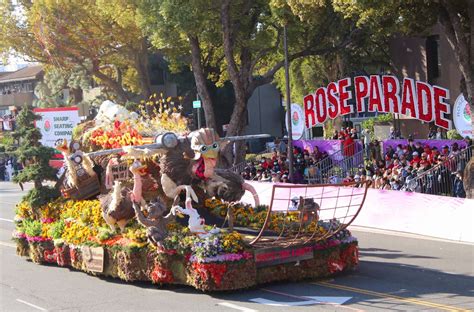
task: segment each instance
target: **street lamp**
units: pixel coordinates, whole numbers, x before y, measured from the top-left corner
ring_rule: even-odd
[[[288,180],[293,183],[293,150],[292,133],[291,110],[290,88],[289,73],[288,47],[287,44],[287,26],[285,22],[284,29],[284,44],[285,66],[285,72],[286,92],[286,96],[287,120],[288,144],[287,148],[288,148],[289,171],[289,175]]]

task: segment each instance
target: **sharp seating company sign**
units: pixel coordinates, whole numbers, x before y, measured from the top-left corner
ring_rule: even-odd
[[[450,105],[446,102],[449,98],[449,90],[405,77],[401,83],[395,76],[387,75],[379,76],[373,75],[369,76],[355,76],[352,81],[349,77],[336,82],[332,82],[326,87],[318,88],[315,92],[304,97],[304,107],[306,123],[306,127],[310,128],[318,124],[324,123],[326,120],[353,113],[355,108],[358,112],[400,113],[426,122],[434,122],[437,126],[447,129],[452,129],[451,121],[445,117],[450,113]],[[355,105],[349,104],[349,100],[354,100]]]

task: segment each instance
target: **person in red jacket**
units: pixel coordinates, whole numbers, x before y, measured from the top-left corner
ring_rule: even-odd
[[[355,148],[354,139],[348,134],[346,134],[343,140],[343,154],[345,157],[349,157],[353,156],[355,152]]]
[[[410,162],[410,166],[415,166],[415,164],[418,164],[421,160],[419,156],[418,151],[417,153],[416,151],[412,153],[413,157],[411,161]]]

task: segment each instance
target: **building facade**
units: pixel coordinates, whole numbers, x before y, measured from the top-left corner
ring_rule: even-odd
[[[450,93],[450,97],[448,101],[452,109],[456,100],[461,93],[460,89],[462,76],[455,58],[454,53],[449,43],[441,25],[437,24],[432,30],[428,36],[408,37],[401,37],[393,39],[390,44],[390,54],[394,69],[394,73],[400,78],[411,78],[422,81],[448,89]],[[401,115],[397,117],[397,125],[400,129],[403,135],[414,134],[414,138],[426,138],[429,131],[430,125],[406,116]],[[448,117],[452,120],[452,114]]]
[[[44,73],[42,66],[38,65],[28,66],[13,72],[3,72],[0,76],[0,117],[10,113],[10,112],[13,107],[19,107],[26,105],[31,106],[36,98],[34,92],[34,90],[38,82],[42,80]]]

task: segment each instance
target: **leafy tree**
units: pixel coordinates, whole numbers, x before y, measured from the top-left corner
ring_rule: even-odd
[[[16,117],[16,130],[11,134],[14,139],[19,141],[19,145],[13,153],[16,157],[18,162],[22,163],[23,170],[14,177],[13,181],[17,183],[34,182],[34,189],[30,190],[24,199],[30,203],[33,208],[37,208],[46,203],[51,199],[59,196],[59,192],[55,189],[51,187],[43,185],[43,181],[57,181],[56,170],[49,165],[49,161],[56,151],[53,148],[42,146],[40,142],[41,136],[40,130],[34,126],[35,121],[42,118],[35,114],[25,106]]]
[[[0,4],[0,15],[3,21],[0,27],[0,51],[3,55],[15,52],[31,60],[55,66],[63,70],[70,70],[79,66],[115,95],[118,101],[124,103],[130,99],[130,92],[141,93],[147,99],[151,93],[150,80],[148,76],[148,46],[146,38],[136,24],[136,19],[134,1],[115,0],[111,1],[72,1],[62,0],[16,1],[2,0]]]
[[[205,0],[179,1],[171,0],[145,0],[140,2],[139,9],[140,18],[138,23],[145,33],[149,35],[151,43],[154,47],[164,53],[170,62],[170,68],[173,72],[177,72],[190,65],[192,70],[198,93],[201,99],[207,126],[216,130],[217,126],[213,107],[218,104],[213,102],[209,84],[223,85],[225,78],[223,66],[222,36],[220,32],[217,1]]]
[[[337,9],[347,17],[352,19],[356,18],[358,25],[365,25],[370,24],[372,28],[391,34],[401,33],[408,34],[417,34],[429,31],[437,22],[441,24],[453,51],[460,71],[462,75],[461,89],[467,101],[471,106],[471,113],[474,117],[474,64],[474,1],[466,0],[407,0],[377,1],[357,0],[353,1],[335,0]]]
[[[46,66],[43,80],[39,82],[35,88],[35,94],[38,98],[34,104],[35,106],[42,107],[54,107],[72,105],[78,105],[82,100],[82,91],[90,88],[91,80],[86,70],[79,66],[75,66],[69,70],[59,68],[52,66]],[[67,100],[62,97],[64,89],[68,89],[70,94],[69,98]]]

